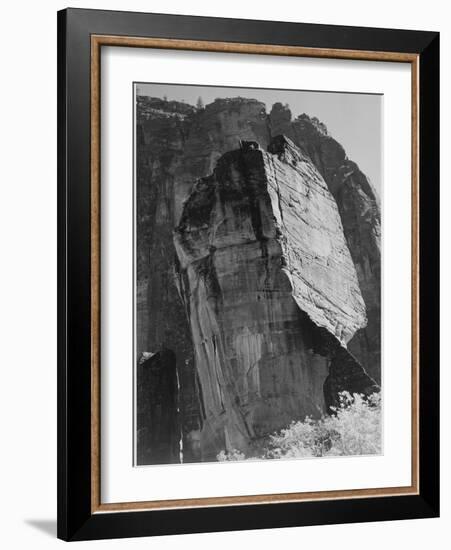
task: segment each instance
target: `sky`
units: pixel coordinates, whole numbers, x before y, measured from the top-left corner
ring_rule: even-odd
[[[265,102],[268,114],[274,103],[279,102],[289,105],[293,118],[303,113],[311,117],[315,116],[327,126],[329,135],[335,138],[344,148],[349,158],[358,164],[360,168],[369,178],[380,195],[382,172],[382,95],[374,94],[361,94],[336,92],[287,90],[228,87],[141,83],[137,83],[137,94],[158,97],[166,96],[168,100],[184,101],[195,106],[200,96],[205,105],[212,102],[217,98],[243,97],[256,99]]]

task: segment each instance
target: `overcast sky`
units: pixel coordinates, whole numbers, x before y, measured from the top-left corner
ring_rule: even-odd
[[[382,168],[381,148],[382,144],[382,96],[374,94],[358,94],[338,92],[329,92],[226,87],[139,83],[137,87],[137,95],[146,95],[180,101],[195,105],[200,96],[205,105],[212,102],[217,98],[229,98],[238,96],[257,99],[265,103],[268,113],[275,102],[288,103],[294,118],[300,114],[305,113],[311,117],[315,116],[327,126],[329,134],[342,144],[349,158],[356,162],[360,168],[370,179],[380,193]]]

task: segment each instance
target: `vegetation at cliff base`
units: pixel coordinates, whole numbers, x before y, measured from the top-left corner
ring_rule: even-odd
[[[335,408],[332,415],[323,417],[317,420],[308,417],[303,421],[292,422],[287,428],[269,436],[261,452],[253,456],[246,456],[238,450],[222,451],[216,456],[219,461],[255,460],[265,459],[298,458],[381,454],[381,400],[380,393],[375,393],[368,397],[357,394],[351,395],[347,392],[340,392],[340,406]]]

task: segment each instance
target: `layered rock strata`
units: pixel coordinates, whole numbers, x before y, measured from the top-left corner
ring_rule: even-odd
[[[137,358],[144,351],[169,349],[174,352],[179,384],[179,417],[182,436],[182,459],[185,463],[202,460],[200,439],[205,430],[203,424],[206,414],[203,402],[202,387],[195,365],[195,350],[188,310],[178,290],[180,268],[173,241],[173,229],[180,224],[185,201],[190,197],[195,181],[212,173],[217,162],[225,152],[238,148],[241,139],[256,141],[265,150],[275,134],[286,134],[299,148],[297,154],[308,159],[323,179],[336,202],[347,245],[354,264],[368,319],[367,325],[359,329],[346,345],[375,379],[380,381],[380,216],[378,199],[367,179],[317,119],[303,115],[293,120],[288,108],[276,103],[268,116],[264,104],[256,100],[241,98],[219,99],[204,108],[198,109],[185,103],[138,96],[136,141],[137,147],[137,247]],[[343,321],[343,328],[336,328],[333,341],[345,342],[353,328],[348,328]],[[333,367],[326,386],[336,388],[328,394],[334,394],[342,381]],[[317,310],[315,322],[325,321],[331,312],[321,313]],[[310,400],[324,399],[322,389],[313,392]],[[144,397],[139,392],[137,406],[139,415]],[[271,145],[274,155],[278,155],[276,142]],[[318,294],[315,298],[322,303],[324,299]],[[180,436],[177,426],[173,437]],[[303,307],[301,291],[299,310]]]
[[[346,348],[346,344],[366,323],[365,305],[361,295],[354,265],[348,249],[336,203],[323,179],[309,158],[282,135],[269,144],[267,154],[253,142],[220,158],[212,175],[198,181],[184,207],[175,238],[178,263],[180,295],[186,305],[195,353],[195,360],[203,396],[204,424],[199,438],[203,461],[214,459],[219,449],[239,449],[245,453],[265,435],[307,415],[319,416],[337,401],[336,388],[366,392],[374,391],[375,383]],[[342,377],[340,365],[344,356],[347,368]],[[335,364],[333,372],[329,370],[329,363]]]
[[[137,354],[165,346],[175,352],[180,384],[180,404],[183,440],[183,462],[195,462],[199,460],[198,436],[202,426],[200,391],[195,366],[189,324],[174,282],[174,267],[176,259],[172,235],[174,227],[178,224],[183,203],[190,193],[194,183],[198,178],[211,173],[219,157],[225,152],[238,146],[240,139],[256,139],[265,146],[270,139],[265,104],[255,100],[219,99],[200,110],[184,103],[145,97],[137,97],[137,232]]]
[[[293,120],[289,108],[277,102],[273,107],[269,116],[271,132],[285,134],[308,155],[324,179],[337,204],[347,243],[356,269],[360,287],[367,311],[368,324],[358,332],[348,346],[376,380],[380,383],[381,377],[381,220],[379,199],[371,183],[354,162],[348,158],[342,146],[328,134],[327,127],[317,119],[303,114]]]

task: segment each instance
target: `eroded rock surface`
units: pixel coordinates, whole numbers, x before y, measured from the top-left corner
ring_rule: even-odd
[[[346,349],[346,344],[366,323],[365,307],[359,288],[356,272],[345,239],[337,206],[323,179],[309,158],[282,135],[269,144],[267,153],[253,147],[227,153],[219,160],[212,176],[199,180],[185,205],[174,239],[179,261],[179,282],[180,294],[187,307],[204,405],[204,426],[201,433],[202,459],[207,460],[214,458],[219,449],[239,449],[245,452],[261,437],[307,415],[319,416],[326,411],[336,397],[332,390],[324,393],[324,383],[329,374],[329,362],[342,355],[355,371],[350,381],[360,378],[359,387],[367,392],[375,386],[362,367]],[[341,384],[339,363],[334,376],[338,381],[333,388]]]
[[[345,349],[346,357],[360,369],[360,363],[379,381],[380,373],[380,220],[378,200],[366,178],[319,121],[304,115],[293,120],[288,108],[276,103],[268,116],[264,104],[256,100],[241,98],[219,99],[201,109],[179,102],[138,96],[137,118],[137,351],[172,349],[180,386],[178,403],[184,462],[198,461],[226,447],[224,429],[215,437],[216,423],[203,424],[208,415],[203,394],[205,379],[201,380],[197,370],[198,345],[193,339],[193,325],[186,290],[189,286],[188,269],[180,267],[173,240],[173,229],[180,225],[182,215],[202,185],[198,180],[211,175],[223,154],[238,148],[241,140],[256,141],[263,150],[270,149],[273,154],[263,155],[265,168],[252,168],[268,175],[266,214],[273,210],[275,238],[265,233],[246,244],[250,255],[243,265],[264,280],[258,283],[264,288],[268,270],[272,278],[266,280],[276,289],[270,302],[271,291],[261,291],[263,301],[273,307],[269,327],[278,325],[286,337],[276,337],[277,329],[271,332],[272,351],[263,350],[267,362],[283,349],[289,348],[286,382],[280,385],[275,380],[266,405],[255,407],[255,425],[248,424],[246,407],[231,406],[245,441],[269,429],[270,404],[278,401],[277,394],[285,396],[288,402],[287,410],[301,410],[298,400],[303,397],[302,411],[327,407],[322,384],[329,372],[328,362],[346,344],[357,360]],[[339,265],[336,282],[327,264],[326,239],[320,239],[322,230],[330,231],[322,215],[315,218],[315,201],[310,202],[307,217],[294,199],[303,201],[304,196],[277,190],[281,181],[300,171],[315,181],[315,200],[329,190],[336,204],[335,210],[332,199],[333,223],[337,221],[337,212],[343,228],[339,243],[334,241],[330,257]],[[255,348],[265,348],[259,337],[241,336],[249,351],[237,353],[231,365],[242,363],[249,367],[249,380],[257,372],[246,357],[255,357]],[[285,133],[298,148],[282,146],[270,137]],[[343,380],[332,367],[327,386],[338,388]],[[255,403],[254,385],[243,380],[239,383],[252,389],[239,391]],[[209,225],[208,208],[201,199],[199,206],[199,218]],[[204,263],[204,273],[217,262],[222,253],[214,253]],[[246,239],[260,223],[254,207]],[[355,274],[349,266],[349,256],[353,260],[361,296],[355,292]],[[322,374],[315,378],[303,367],[297,372],[297,364],[311,365],[311,370]],[[302,395],[288,384],[298,385],[301,381],[306,389]],[[237,207],[233,211],[238,217],[235,225],[240,228],[241,210]],[[276,294],[291,296],[277,304]],[[261,308],[252,303],[251,311],[261,314]],[[144,398],[138,394],[138,415]],[[338,262],[340,249],[347,260]],[[348,250],[341,248],[343,233]],[[266,247],[267,255],[263,263],[261,253]],[[214,381],[217,372],[213,369],[209,376]],[[270,231],[264,215],[264,231]],[[282,421],[291,422],[288,411]],[[308,238],[298,229],[303,224]],[[345,286],[350,272],[352,285]],[[247,291],[243,286],[239,296],[245,296]],[[271,386],[264,374],[265,387]],[[233,314],[239,316],[237,304]],[[208,442],[202,452],[202,441]],[[310,239],[312,244],[310,252],[307,245]],[[250,304],[243,302],[243,310]]]
[[[173,243],[174,211],[175,207],[174,194],[175,173],[183,158],[188,130],[195,115],[196,109],[183,103],[163,101],[157,98],[138,98],[137,113],[137,186],[136,190],[137,226],[137,244],[136,248],[137,262],[137,354],[147,350],[159,351],[164,347],[173,350],[181,389],[179,402],[184,443],[184,458],[186,462],[199,460],[198,452],[191,445],[191,434],[197,432],[201,426],[199,399],[190,331],[183,306],[176,290],[173,277],[175,253]],[[139,413],[142,406],[143,394],[138,394],[137,408]]]
[[[137,388],[140,405],[137,417],[137,465],[172,463],[180,463],[180,447],[181,431],[178,407],[179,392],[178,387],[175,354],[170,350],[165,349],[156,353],[143,353],[140,357],[137,368]]]
[[[219,157],[225,152],[238,147],[240,139],[253,139],[264,145],[270,140],[264,103],[250,99],[219,99],[201,109],[179,102],[138,96],[137,105],[137,323],[137,353],[147,350],[160,350],[163,345],[174,351],[180,380],[180,405],[182,422],[184,463],[199,461],[198,434],[202,426],[201,399],[188,320],[174,282],[174,273],[176,258],[172,235],[174,228],[178,223],[183,205],[197,179],[211,173]]]
[[[308,155],[324,179],[337,204],[347,242],[357,273],[360,287],[366,306],[368,321],[367,326],[356,334],[348,346],[359,360],[380,384],[381,378],[381,263],[381,220],[379,199],[371,183],[354,162],[348,158],[342,146],[328,134],[327,127],[316,118],[303,114],[293,120],[289,108],[277,102],[271,110],[270,117],[271,132],[285,134]]]

